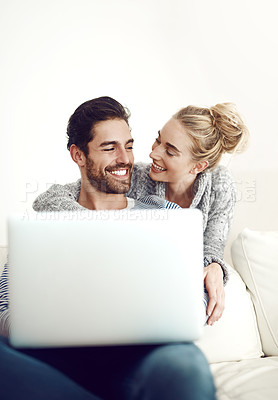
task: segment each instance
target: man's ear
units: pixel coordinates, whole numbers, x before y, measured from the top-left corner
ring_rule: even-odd
[[[203,171],[207,168],[209,164],[208,161],[204,160],[206,161],[200,161],[194,165],[194,166],[191,170],[190,172],[197,175],[199,173]]]
[[[71,157],[76,164],[80,167],[83,167],[86,163],[86,158],[84,152],[79,149],[75,144],[72,144],[70,147],[70,153]]]

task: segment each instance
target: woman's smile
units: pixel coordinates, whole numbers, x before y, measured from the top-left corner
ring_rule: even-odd
[[[153,161],[153,162],[151,166],[151,167],[153,171],[153,172],[158,173],[165,172],[166,170],[166,169],[160,166]]]

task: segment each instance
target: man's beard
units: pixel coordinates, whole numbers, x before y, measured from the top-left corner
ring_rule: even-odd
[[[108,194],[124,194],[128,192],[130,188],[131,182],[131,176],[133,165],[129,163],[130,164],[125,164],[121,163],[114,166],[105,168],[105,171],[111,171],[116,170],[120,168],[123,169],[123,168],[128,169],[129,173],[127,179],[123,180],[118,179],[113,177],[111,174],[100,171],[94,170],[94,164],[93,160],[88,157],[86,161],[86,170],[87,178],[90,182],[91,186],[99,191],[104,192]]]

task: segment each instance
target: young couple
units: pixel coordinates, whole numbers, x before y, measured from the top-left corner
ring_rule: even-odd
[[[223,258],[224,245],[231,222],[235,196],[232,180],[227,170],[217,166],[223,153],[235,151],[246,139],[248,131],[232,104],[219,104],[211,108],[187,107],[176,113],[159,131],[152,148],[152,165],[135,164],[132,151],[133,143],[128,122],[129,111],[111,97],[101,97],[84,103],[75,110],[68,123],[68,148],[72,158],[79,167],[82,178],[75,183],[66,185],[54,185],[36,199],[33,206],[36,211],[98,209],[197,207],[203,212],[204,240],[204,283],[209,296],[209,302],[207,308],[208,324],[212,324],[221,317],[224,307],[224,284],[228,278]],[[158,345],[22,350],[12,349],[3,337],[0,341],[0,374],[3,382],[0,386],[0,395],[6,399],[14,399],[24,394],[30,399],[133,399],[160,399],[215,399],[215,389],[207,362],[200,350],[192,343]],[[0,305],[2,334],[8,335],[9,317],[7,287],[7,264],[0,281]]]
[[[223,153],[230,153],[243,148],[248,136],[248,131],[234,105],[229,103],[219,104],[210,108],[204,108],[189,106],[178,111],[157,133],[150,155],[153,164],[134,163],[133,152],[133,141],[128,123],[129,112],[120,104],[107,96],[85,102],[79,107],[71,117],[68,124],[68,148],[72,158],[80,168],[81,178],[76,183],[64,185],[54,185],[35,200],[33,206],[36,211],[78,210],[85,208],[92,209],[120,209],[131,205],[138,200],[152,207],[173,207],[172,202],[183,208],[199,208],[203,215],[204,247],[204,283],[209,296],[207,311],[208,319],[206,324],[211,325],[221,317],[224,309],[224,285],[228,278],[223,256],[227,235],[231,224],[235,199],[235,190],[232,178],[227,169],[218,165]],[[128,193],[126,197],[118,193]]]

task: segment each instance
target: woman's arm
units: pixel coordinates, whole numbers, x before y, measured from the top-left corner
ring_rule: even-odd
[[[161,182],[157,182],[152,180],[149,176],[150,164],[140,162],[134,164],[133,172],[132,173],[131,186],[129,191],[126,196],[131,198],[138,199],[151,195],[155,195],[164,199],[165,197],[165,184]]]
[[[204,268],[204,281],[205,287],[208,293],[208,297],[209,299],[207,307],[207,313],[208,317],[207,322],[208,325],[212,325],[221,318],[225,307],[225,293],[223,281],[223,273],[222,269],[220,265],[216,263],[212,263]]]
[[[221,169],[219,173],[215,174],[212,184],[211,205],[208,217],[207,225],[204,234],[204,281],[206,289],[209,295],[209,301],[206,313],[210,316],[207,322],[210,326],[221,317],[225,306],[225,296],[224,285],[228,279],[228,272],[224,260],[224,250],[228,234],[231,226],[236,196],[235,187],[230,173],[226,170]]]
[[[76,211],[84,209],[79,205],[78,201],[80,190],[81,184],[80,179],[76,182],[64,185],[56,184],[52,185],[48,190],[40,194],[35,200],[33,204],[33,209],[38,212],[59,211]]]
[[[236,196],[235,185],[229,172],[225,169],[222,169],[213,175],[210,208],[207,223],[204,233],[204,263],[205,267],[215,262],[221,266],[223,273],[223,278],[224,284],[228,281],[228,272],[224,260],[224,250],[232,222]]]

